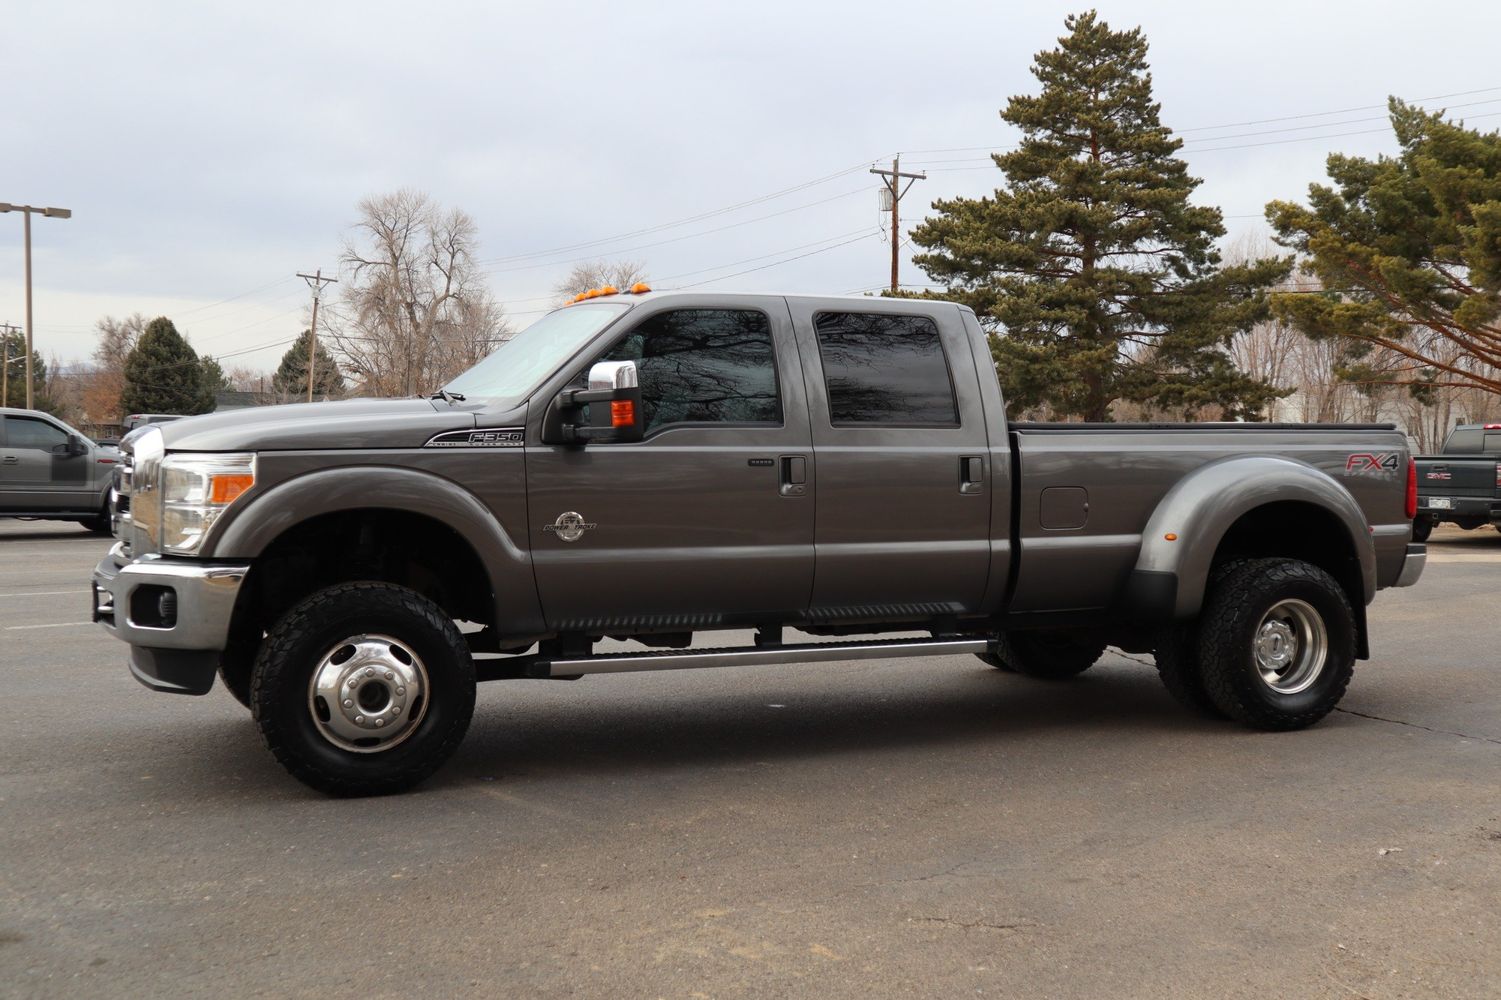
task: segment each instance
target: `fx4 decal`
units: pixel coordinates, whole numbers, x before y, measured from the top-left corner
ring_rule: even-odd
[[[1396,453],[1359,453],[1349,455],[1346,465],[1346,474],[1386,475],[1398,473],[1400,466],[1400,455]]]

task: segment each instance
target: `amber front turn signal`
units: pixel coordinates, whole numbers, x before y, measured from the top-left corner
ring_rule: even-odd
[[[218,474],[210,477],[209,502],[216,504],[228,504],[237,498],[252,486],[254,482],[254,476],[249,474]]]

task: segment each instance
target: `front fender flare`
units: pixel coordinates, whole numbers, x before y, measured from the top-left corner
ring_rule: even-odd
[[[1266,456],[1244,456],[1224,459],[1201,467],[1181,480],[1162,498],[1145,527],[1134,575],[1136,581],[1176,579],[1172,616],[1180,620],[1194,617],[1201,608],[1213,558],[1224,536],[1241,516],[1267,504],[1290,501],[1308,503],[1334,515],[1345,530],[1360,564],[1363,592],[1361,608],[1373,598],[1377,586],[1374,548],[1365,514],[1347,489],[1326,473],[1310,465],[1285,458]]]
[[[528,553],[518,546],[490,509],[472,493],[452,481],[430,473],[387,466],[350,466],[316,471],[288,480],[258,495],[213,537],[205,554],[217,559],[254,559],[286,531],[310,519],[342,511],[388,509],[424,515],[449,527],[473,548],[490,579],[496,605],[496,620],[509,632],[537,632],[545,629]]]

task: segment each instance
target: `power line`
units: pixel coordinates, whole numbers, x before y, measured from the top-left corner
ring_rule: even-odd
[[[614,255],[631,253],[713,234],[815,207],[869,191],[866,186],[833,196],[753,218],[716,227],[698,232],[650,243],[609,251]],[[598,255],[591,255],[567,260],[550,261],[511,267],[487,269],[484,273],[497,274],[587,262],[595,259]]]
[[[869,161],[862,162],[815,179],[724,207],[676,220],[593,240],[493,259],[490,263],[503,263],[511,261],[576,251],[642,235],[647,235],[725,214],[804,190],[856,172],[867,167]]]
[[[725,280],[778,266],[865,240],[874,238],[880,233],[876,231],[835,245],[812,251],[757,267],[689,284],[681,287],[690,288],[717,281]]]

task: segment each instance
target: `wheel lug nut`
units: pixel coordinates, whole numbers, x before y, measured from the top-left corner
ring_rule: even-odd
[[[353,689],[357,684],[357,679],[351,678],[348,682],[348,686]]]
[[[393,715],[399,714],[401,710],[401,705],[395,705],[390,709]]]
[[[365,717],[362,715],[357,715],[354,721],[358,724],[363,724],[365,721]]]
[[[366,677],[373,677],[375,672],[373,668],[366,668],[364,672]]]
[[[404,687],[398,686],[395,693],[399,696],[404,696],[406,692]]]
[[[379,718],[375,720],[375,726],[380,727],[384,726],[386,720]]]
[[[343,702],[343,706],[350,709],[353,705],[353,701],[350,699],[345,699]]]
[[[385,677],[388,681],[394,679],[394,672],[390,671],[385,671]]]

